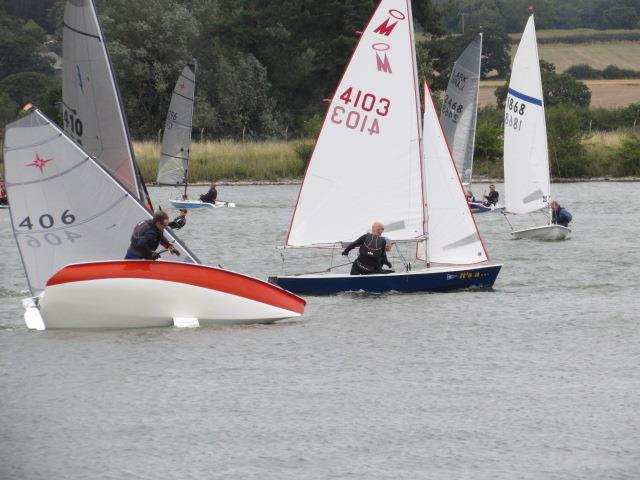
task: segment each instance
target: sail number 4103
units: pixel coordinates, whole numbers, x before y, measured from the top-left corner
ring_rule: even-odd
[[[340,125],[344,125],[350,129],[368,133],[372,135],[380,133],[380,125],[377,116],[383,117],[387,115],[392,102],[386,98],[379,98],[374,94],[353,89],[353,87],[348,87],[338,97],[350,110],[341,105],[334,106],[330,118],[330,122]],[[360,110],[365,113],[358,112]]]

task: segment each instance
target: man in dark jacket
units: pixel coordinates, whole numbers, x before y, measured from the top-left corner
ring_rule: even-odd
[[[385,227],[379,222],[375,222],[372,226],[371,232],[363,235],[346,247],[342,254],[346,256],[354,248],[359,247],[359,255],[352,264],[351,275],[363,275],[385,273],[390,273],[390,271],[382,271],[382,265],[386,265],[391,269],[391,264],[388,260],[386,255],[387,247],[387,239],[381,235]]]
[[[557,224],[568,228],[569,224],[572,219],[572,215],[564,208],[559,205],[555,200],[550,203],[550,207],[552,211],[552,216],[551,220],[552,224]]]
[[[213,181],[211,181],[209,191],[199,197],[202,202],[215,204],[217,197],[216,183]]]
[[[173,254],[180,255],[180,254],[163,234],[164,231],[169,221],[168,215],[163,211],[157,211],[154,215],[152,219],[141,221],[135,227],[131,238],[131,242],[126,254],[125,259],[140,259],[155,260],[159,258],[160,254],[155,251],[160,244]]]
[[[489,193],[489,194],[483,197],[487,200],[484,202],[486,206],[496,205],[498,203],[499,199],[499,193],[495,190],[495,185],[491,184],[489,187],[490,192]]]
[[[172,221],[168,224],[169,227],[175,230],[179,230],[180,229],[186,225],[186,217],[188,210],[186,209],[180,209],[180,214]]]

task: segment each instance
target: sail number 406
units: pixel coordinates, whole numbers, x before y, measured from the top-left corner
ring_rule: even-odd
[[[48,229],[53,227],[55,223],[54,217],[49,214],[42,214],[37,220],[40,227],[44,229]],[[60,221],[65,225],[70,225],[74,223],[76,217],[72,214],[71,214],[68,209],[61,214]],[[33,230],[34,224],[29,216],[26,216],[18,225],[21,227],[27,228],[29,230]]]

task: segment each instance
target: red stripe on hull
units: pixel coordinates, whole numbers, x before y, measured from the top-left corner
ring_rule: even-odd
[[[218,291],[245,298],[301,314],[304,314],[305,300],[287,291],[266,282],[240,274],[207,266],[172,262],[158,262],[134,260],[129,261],[94,262],[90,263],[68,265],[57,272],[47,281],[47,287],[67,283],[103,279],[130,278],[156,280],[187,284]]]

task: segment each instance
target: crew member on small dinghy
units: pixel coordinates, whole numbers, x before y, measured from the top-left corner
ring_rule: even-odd
[[[381,222],[374,222],[371,229],[371,233],[364,234],[346,247],[342,254],[346,256],[354,248],[359,247],[359,255],[352,264],[351,275],[363,275],[385,273],[391,273],[391,270],[382,270],[382,264],[392,267],[386,256],[387,246],[387,239],[381,235],[385,228]]]
[[[7,205],[8,203],[8,199],[5,184],[2,182],[0,182],[0,205]]]
[[[125,259],[140,259],[155,260],[159,258],[161,254],[155,251],[160,244],[173,254],[180,255],[180,254],[167,239],[163,234],[164,230],[169,222],[169,218],[166,212],[162,211],[156,211],[152,219],[139,222],[135,227],[131,239],[131,243],[126,253]]]
[[[499,192],[496,191],[495,187],[492,183],[489,187],[490,192],[489,193],[489,194],[483,197],[487,200],[483,203],[487,206],[495,205],[498,203],[499,199]]]
[[[202,202],[215,204],[217,197],[216,183],[213,181],[211,181],[209,191],[199,197]]]
[[[550,207],[552,211],[552,216],[551,220],[552,224],[560,225],[568,228],[569,224],[572,219],[572,215],[564,208],[559,205],[555,200],[550,203]]]
[[[186,217],[188,210],[186,209],[180,209],[180,214],[172,221],[167,225],[174,230],[178,230],[182,228],[186,225]]]

